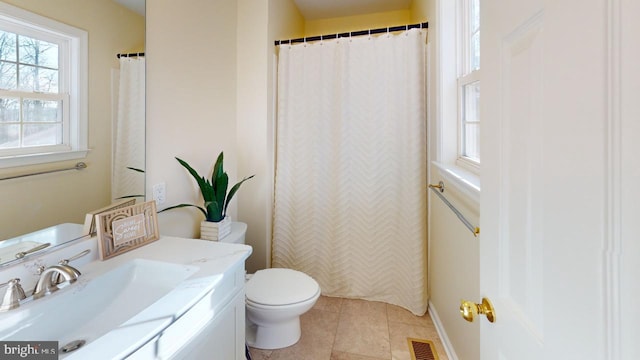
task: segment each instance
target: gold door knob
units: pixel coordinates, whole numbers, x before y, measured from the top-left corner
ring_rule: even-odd
[[[493,323],[495,320],[495,312],[493,307],[491,303],[487,298],[483,298],[481,304],[477,304],[470,301],[462,300],[460,307],[460,312],[463,318],[469,322],[473,322],[475,317],[479,314],[482,315],[486,315],[488,321]]]

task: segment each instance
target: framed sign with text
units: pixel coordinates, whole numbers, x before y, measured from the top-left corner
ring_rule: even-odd
[[[108,206],[92,211],[86,214],[84,226],[83,231],[83,235],[93,236],[97,234],[97,230],[96,219],[97,215],[103,213],[117,209],[133,205],[136,203],[136,199],[124,199],[113,203]]]
[[[96,215],[97,230],[100,259],[105,260],[145,245],[158,239],[159,233],[157,222],[157,214],[155,201],[152,201],[125,207]]]

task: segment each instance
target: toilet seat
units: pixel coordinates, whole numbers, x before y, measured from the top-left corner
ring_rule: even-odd
[[[292,269],[276,268],[257,271],[247,282],[245,287],[247,303],[254,304],[260,306],[274,306],[272,307],[291,305],[301,303],[316,298],[321,289],[318,284],[313,278],[303,273]]]

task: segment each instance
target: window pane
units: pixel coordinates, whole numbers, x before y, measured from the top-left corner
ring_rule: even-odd
[[[464,85],[463,89],[464,93],[463,92],[464,101],[463,105],[464,107],[463,112],[464,116],[463,121],[466,122],[479,122],[479,105],[480,87],[480,83],[481,82],[477,81],[472,83]]]
[[[54,145],[61,144],[62,128],[61,124],[28,124],[24,125],[23,146],[50,145]]]
[[[19,104],[19,100],[16,98],[0,98],[0,123],[7,122],[20,122],[19,111],[20,113]]]
[[[472,71],[480,68],[480,32],[478,31],[471,37],[470,44],[470,67]]]
[[[462,137],[462,155],[479,162],[480,161],[479,146],[479,136],[480,124],[479,111],[480,89],[480,82],[478,81],[463,86],[463,98]]]
[[[16,148],[20,146],[19,140],[20,126],[17,124],[0,124],[0,149]]]
[[[469,74],[471,71],[479,69],[480,65],[480,33],[479,0],[466,0],[468,5],[468,21],[466,39],[468,46],[467,50],[468,52],[468,57],[467,59],[469,68],[464,71]]]
[[[23,36],[18,36],[19,46],[19,57],[20,63],[56,69],[58,68],[58,45],[44,41]]]
[[[20,77],[20,83],[19,88],[24,91],[39,92],[54,93],[58,93],[58,71],[56,70],[47,69],[33,66],[20,65],[19,69]]]
[[[479,12],[480,8],[479,7],[479,0],[470,0],[470,5],[469,3],[470,11],[470,15],[469,13],[470,19],[469,18],[470,24],[470,30],[472,33],[478,31],[479,29],[479,18],[480,20]]]
[[[45,100],[30,99],[23,101],[23,122],[59,122],[61,118],[59,109],[60,111],[61,106],[59,101]]]
[[[8,63],[0,60],[0,88],[8,90],[16,90],[17,79],[16,66],[14,63]]]
[[[472,160],[479,162],[480,160],[479,137],[481,135],[479,134],[480,130],[479,123],[469,123],[465,125],[465,143],[464,145],[465,149],[464,156]]]
[[[0,31],[0,60],[3,60],[15,62],[16,60],[16,34]]]

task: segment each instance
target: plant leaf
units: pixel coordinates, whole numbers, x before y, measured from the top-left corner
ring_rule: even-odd
[[[224,208],[223,206],[225,202],[225,197],[227,196],[228,182],[228,174],[224,173],[220,176],[219,176],[216,182],[215,193],[215,201],[220,205],[220,209],[221,215],[225,215],[223,213]]]
[[[215,190],[209,181],[209,180],[202,177],[202,180],[204,184],[204,187],[201,187],[201,192],[203,196],[203,199],[205,203],[216,200],[215,199]]]
[[[204,177],[199,175],[188,163],[183,160],[176,157],[176,158],[181,165],[187,169],[192,176],[196,181],[203,197],[204,204],[204,208],[193,205],[201,210],[204,214],[208,220],[212,215],[207,214],[208,207],[208,203],[216,200],[215,194],[215,190],[210,181]]]
[[[128,169],[142,173],[146,173],[145,172],[144,170],[132,167],[125,167]]]
[[[127,195],[125,196],[118,197],[115,199],[135,198],[140,197],[145,197],[145,195]]]
[[[213,202],[209,202],[206,206],[208,211],[207,221],[217,222],[221,221],[224,217],[222,214],[222,210],[218,202],[214,201]]]
[[[202,209],[202,207],[190,204],[178,204],[180,205],[176,205],[169,207],[168,207],[159,211],[158,212],[158,213],[173,209],[177,208],[188,207],[194,207],[201,211],[204,215],[206,219],[207,217],[207,213],[203,207]]]
[[[256,175],[255,174],[248,177],[246,177],[242,180],[233,186],[229,192],[229,194],[226,199],[226,201],[224,205],[222,216],[226,216],[226,211],[229,204],[231,200],[242,184],[243,183],[248,180],[254,177]]]
[[[218,188],[217,187],[217,181],[224,172],[223,166],[223,162],[224,156],[222,151],[218,156],[214,165],[214,168],[212,174],[211,183],[214,189]]]
[[[177,157],[176,158],[176,159],[182,166],[186,168],[198,184],[201,190],[206,187],[206,183],[204,177],[201,177],[188,163],[181,159]]]

